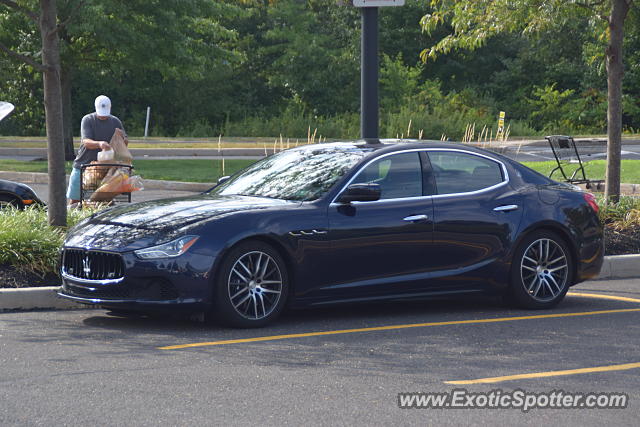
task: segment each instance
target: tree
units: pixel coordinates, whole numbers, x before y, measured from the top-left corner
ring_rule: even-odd
[[[520,32],[524,34],[532,34],[544,31],[555,25],[561,24],[579,16],[587,18],[590,23],[588,30],[594,31],[606,38],[607,44],[605,49],[608,90],[607,135],[608,135],[605,195],[606,199],[615,202],[619,199],[620,191],[621,144],[622,126],[622,95],[624,22],[634,0],[440,0],[431,0],[432,12],[421,19],[421,25],[425,31],[430,32],[445,23],[450,24],[452,32],[421,53],[422,60],[426,60],[459,48],[474,50],[484,45],[488,39],[498,34]]]
[[[49,221],[52,225],[61,226],[66,226],[66,211],[64,154],[62,116],[62,105],[60,71],[59,30],[63,27],[63,23],[58,24],[56,0],[40,0],[39,13],[27,7],[10,0],[0,0],[0,4],[13,11],[24,15],[34,24],[38,27],[40,33],[42,62],[40,64],[30,56],[15,51],[0,42],[0,50],[14,58],[42,72],[43,76],[45,116],[46,122],[49,189],[49,206],[48,213]]]
[[[331,115],[341,111],[357,110],[358,102],[359,39],[356,31],[359,20],[358,10],[350,7],[337,7],[335,0],[307,0],[300,1],[279,2],[269,8],[266,15],[269,28],[264,35],[264,46],[260,53],[270,58],[271,64],[267,66],[268,80],[271,87],[281,88],[288,97],[314,115]]]
[[[72,119],[72,90],[77,87],[75,80],[85,75],[95,76],[97,84],[82,92],[83,100],[75,104],[91,105],[98,91],[118,95],[118,107],[121,112],[136,101],[144,105],[153,105],[154,109],[174,109],[174,105],[151,104],[151,101],[160,100],[174,87],[185,81],[201,80],[205,75],[214,76],[223,74],[226,65],[238,59],[227,44],[235,38],[235,32],[220,25],[219,20],[240,11],[235,5],[207,0],[128,0],[108,0],[78,4],[77,0],[65,0],[60,6],[60,20],[70,22],[60,33],[63,95],[63,105],[65,112],[65,124],[66,146],[72,148],[72,130],[77,121]],[[167,117],[180,117],[175,113]]]

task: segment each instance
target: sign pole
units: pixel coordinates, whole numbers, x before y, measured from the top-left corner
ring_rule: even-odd
[[[380,143],[379,138],[379,110],[378,87],[378,7],[361,7],[362,26],[361,31],[361,137],[369,144],[375,144]]]

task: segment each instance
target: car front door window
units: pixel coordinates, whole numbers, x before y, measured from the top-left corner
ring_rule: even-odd
[[[397,154],[381,158],[367,165],[356,177],[352,183],[375,183],[381,186],[381,200],[414,197],[418,197],[423,195],[422,186],[422,179],[421,164],[419,156],[417,152],[411,152]]]

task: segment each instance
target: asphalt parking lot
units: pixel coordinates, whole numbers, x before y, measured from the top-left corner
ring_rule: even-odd
[[[461,300],[421,301],[355,306],[345,306],[289,312],[270,327],[256,330],[234,330],[181,318],[115,317],[102,310],[0,312],[0,425],[226,425],[300,425],[479,424],[510,425],[518,424],[635,425],[640,414],[640,280],[589,281],[572,289],[562,305],[552,311],[528,311],[509,309],[495,299],[466,298]],[[450,392],[461,387],[473,392],[499,390],[505,393],[516,389],[537,393],[558,390],[569,393],[606,392],[627,393],[629,400],[626,409],[533,409],[525,413],[519,409],[398,409],[398,392]]]

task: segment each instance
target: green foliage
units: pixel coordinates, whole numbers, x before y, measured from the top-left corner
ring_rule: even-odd
[[[382,109],[386,111],[396,111],[402,107],[406,102],[417,95],[422,69],[420,65],[413,67],[405,65],[400,52],[395,59],[383,54],[380,69],[379,83],[380,85],[380,104]]]
[[[621,197],[617,203],[608,202],[602,197],[598,197],[598,203],[600,207],[599,215],[602,222],[615,230],[623,230],[632,227],[640,227],[640,198],[634,197]]]
[[[533,108],[533,111],[531,115],[532,119],[545,123],[544,131],[553,131],[571,123],[567,118],[569,114],[573,111],[573,106],[570,102],[573,97],[575,90],[568,90],[560,91],[556,89],[556,85],[552,84],[544,87],[534,87],[533,96],[529,101]]]
[[[46,210],[36,207],[30,207],[22,211],[14,208],[0,209],[0,264],[8,264],[20,271],[28,271],[39,275],[43,277],[47,274],[57,274],[58,252],[61,247],[66,232],[64,228],[49,226]],[[82,210],[72,210],[68,212],[67,224],[71,227],[91,214],[95,213],[95,209],[86,209]]]
[[[332,116],[317,116],[307,112],[298,106],[289,106],[279,115],[266,117],[262,115],[250,116],[240,120],[227,122],[222,130],[223,134],[229,136],[251,136],[255,137],[268,136],[275,138],[281,136],[292,139],[289,143],[302,142],[307,142],[307,139],[315,134],[315,142],[321,137],[326,138],[359,138],[359,115],[355,113],[345,113]]]
[[[565,24],[571,20],[583,18],[589,20],[599,12],[579,6],[579,1],[553,0],[542,2],[535,0],[479,0],[467,1],[445,0],[431,0],[432,12],[423,16],[420,23],[425,32],[433,33],[437,28],[446,23],[451,26],[452,32],[439,40],[433,47],[421,51],[422,60],[433,59],[441,54],[446,54],[456,49],[477,49],[485,45],[490,38],[503,33],[518,33],[526,35],[534,35]],[[598,2],[597,7],[601,7],[602,15],[605,11],[606,2]]]
[[[304,110],[316,115],[332,115],[339,111],[352,110],[358,106],[359,47],[357,33],[348,29],[353,23],[355,10],[344,7],[335,7],[335,0],[313,0],[303,2],[297,1],[280,1],[268,8],[265,38],[261,53],[270,59],[267,69],[267,77],[268,85],[301,105]]]
[[[143,135],[147,105],[151,107],[150,135],[187,137],[225,135],[285,136],[306,139],[309,127],[330,139],[359,137],[359,47],[360,13],[347,1],[325,0],[196,0],[79,2],[75,0],[58,0],[60,21],[73,17],[61,33],[63,77],[70,78],[73,131],[77,136],[81,116],[93,110],[93,99],[102,92],[113,99],[113,113],[121,118],[131,136]],[[602,133],[606,123],[606,72],[603,61],[607,25],[575,1],[488,0],[468,1],[438,0],[407,0],[404,7],[380,8],[380,66],[381,136],[405,135],[410,119],[414,130],[424,129],[424,137],[439,139],[442,134],[459,139],[468,123],[494,127],[497,111],[506,111],[513,128],[511,134],[572,133]],[[44,135],[44,115],[41,74],[0,53],[0,99],[16,104],[15,113],[0,124],[1,135]],[[627,18],[625,43],[626,67],[623,126],[626,130],[640,129],[640,14],[635,7]],[[0,4],[0,42],[37,60],[40,38],[34,25],[26,18]],[[435,46],[422,54],[430,60],[421,64],[419,55],[425,46]],[[37,9],[36,0],[24,0],[20,3]]]
[[[215,133],[213,129],[210,124],[205,121],[201,119],[194,122],[189,123],[180,127],[178,131],[176,136],[181,137],[213,137]]]

